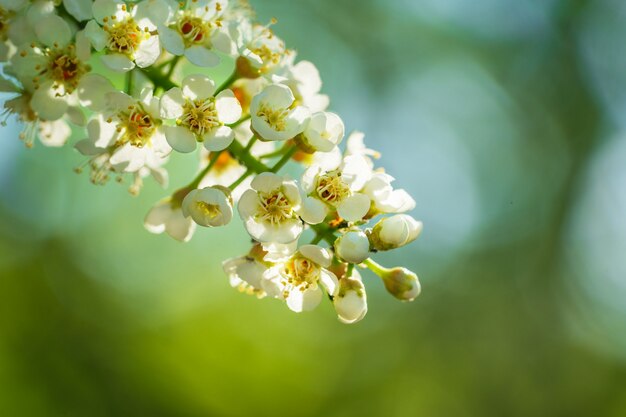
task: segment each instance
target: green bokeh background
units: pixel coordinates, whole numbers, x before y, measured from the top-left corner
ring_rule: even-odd
[[[319,68],[334,109],[344,117],[348,128],[366,131],[368,144],[384,154],[380,162],[419,202],[413,214],[425,222],[424,234],[416,244],[376,258],[385,265],[405,265],[420,275],[424,293],[411,305],[391,298],[374,275],[365,274],[370,309],[367,318],[353,327],[339,324],[329,304],[312,313],[297,315],[275,300],[257,300],[232,290],[220,267],[221,260],[244,253],[250,243],[239,223],[217,230],[200,230],[187,245],[143,231],[142,216],[165,192],[149,180],[139,198],[131,198],[123,186],[96,187],[71,171],[83,158],[69,148],[25,150],[16,138],[17,126],[3,128],[0,158],[0,415],[49,417],[150,416],[423,416],[434,417],[495,416],[626,416],[626,85],[626,6],[621,0],[253,0],[262,21],[278,17],[277,33]],[[171,161],[172,188],[185,183],[196,169],[196,157],[177,155]],[[226,69],[213,75],[225,78]]]

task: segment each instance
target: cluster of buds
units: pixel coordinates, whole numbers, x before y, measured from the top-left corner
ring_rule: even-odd
[[[149,232],[166,234],[182,242],[190,241],[199,226],[207,228],[226,226],[237,212],[254,244],[246,255],[222,263],[232,286],[246,293],[283,300],[293,312],[310,311],[328,297],[342,322],[355,323],[367,314],[366,290],[359,269],[369,269],[381,278],[387,291],[400,300],[412,301],[421,291],[416,275],[404,268],[384,268],[370,259],[375,253],[403,247],[418,237],[423,225],[405,213],[416,207],[408,193],[391,185],[395,179],[374,165],[380,154],[365,147],[362,132],[349,133],[343,153],[339,148],[345,136],[345,126],[339,115],[328,111],[329,98],[321,92],[322,82],[314,64],[300,60],[268,26],[255,22],[249,5],[221,0],[142,0],[133,2],[117,0],[0,0],[0,60],[3,64],[0,91],[10,95],[5,102],[5,117],[15,116],[25,125],[20,137],[30,148],[37,137],[45,146],[64,146],[76,132],[85,132],[73,147],[86,158],[76,171],[88,170],[93,184],[105,184],[112,176],[121,183],[128,182],[131,193],[138,194],[147,175],[166,187],[168,175],[165,165],[172,154],[197,153],[190,163],[198,165],[197,177],[156,204],[147,214],[144,224]],[[223,61],[232,63],[232,75],[220,85],[211,78],[211,68]],[[301,167],[296,179],[280,173],[288,163],[294,172]]]

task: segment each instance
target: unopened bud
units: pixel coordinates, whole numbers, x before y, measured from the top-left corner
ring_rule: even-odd
[[[376,250],[383,251],[394,249],[404,246],[415,240],[420,234],[423,228],[422,222],[417,221],[410,216],[405,214],[400,214],[381,219],[369,233],[369,240],[372,248]]]
[[[346,233],[339,237],[335,242],[334,246],[336,255],[345,262],[357,264],[362,262],[369,257],[370,244],[367,235],[360,230],[354,230]]]
[[[380,275],[388,292],[396,298],[402,301],[412,301],[420,294],[421,288],[417,275],[411,271],[403,267],[398,267],[387,270],[384,274]]]
[[[339,290],[337,294],[333,299],[333,303],[339,319],[342,323],[349,324],[355,323],[364,318],[368,310],[366,292],[359,273],[355,270],[350,277],[344,277],[339,280]]]

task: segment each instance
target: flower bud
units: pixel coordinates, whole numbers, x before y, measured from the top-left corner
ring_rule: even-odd
[[[417,221],[410,216],[405,214],[400,214],[381,219],[369,233],[369,240],[372,248],[380,251],[384,251],[398,248],[404,246],[413,241],[419,236],[423,228],[422,222]]]
[[[421,288],[417,275],[411,271],[403,267],[396,267],[385,271],[384,273],[380,275],[388,292],[396,298],[402,301],[412,301],[420,294]]]
[[[333,299],[333,303],[339,319],[342,323],[349,324],[355,323],[363,319],[366,314],[368,309],[366,292],[359,273],[355,270],[350,277],[344,277],[339,280],[339,290],[337,294]]]
[[[346,262],[357,264],[362,262],[369,257],[370,244],[367,235],[360,230],[353,230],[344,234],[337,239],[334,244],[335,252],[339,258]]]
[[[198,190],[194,190],[188,193],[184,199],[182,205],[183,214],[187,217],[191,217],[198,225],[206,227],[216,227],[225,225],[229,223],[233,216],[232,198],[228,189],[220,186],[214,186]]]

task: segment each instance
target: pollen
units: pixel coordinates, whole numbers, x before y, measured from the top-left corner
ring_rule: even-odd
[[[214,204],[210,204],[203,201],[197,201],[196,204],[197,208],[205,215],[212,219],[220,215],[221,211],[219,206]]]
[[[340,171],[335,170],[319,176],[317,180],[316,189],[315,188],[317,194],[320,199],[329,204],[334,205],[340,204],[344,199],[350,196],[351,192],[349,186],[342,180]]]
[[[286,276],[288,283],[302,291],[304,291],[317,284],[320,273],[320,267],[311,260],[300,255],[294,255],[289,261],[285,263],[284,275]]]
[[[176,24],[176,28],[177,30],[183,38],[187,47],[209,40],[209,36],[212,29],[212,23],[197,17],[186,14],[180,18]]]
[[[117,127],[117,131],[121,134],[117,142],[118,146],[129,142],[133,146],[141,148],[150,143],[150,140],[156,129],[157,125],[150,115],[137,106],[132,106],[126,111],[120,112],[117,116],[119,120]]]
[[[262,193],[259,195],[261,202],[257,212],[256,218],[261,221],[274,225],[280,225],[285,221],[293,218],[293,208],[288,199],[284,196],[282,192],[278,190],[268,194]]]
[[[183,107],[183,114],[177,122],[178,124],[186,127],[201,139],[203,135],[222,125],[223,124],[219,121],[214,98],[211,98],[207,100],[196,100],[194,101],[188,100]]]
[[[286,123],[285,119],[289,113],[289,109],[274,109],[266,105],[261,105],[257,112],[257,116],[263,119],[273,130],[278,131],[284,131],[286,128]]]
[[[141,29],[137,24],[133,18],[130,17],[122,21],[115,21],[107,23],[103,28],[108,33],[108,39],[107,46],[110,51],[124,54],[130,58],[133,59],[135,53],[142,42],[151,36],[148,32]]]

